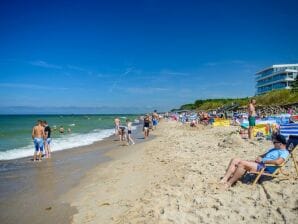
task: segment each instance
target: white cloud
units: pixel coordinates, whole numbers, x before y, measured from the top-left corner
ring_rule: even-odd
[[[143,88],[137,87],[130,87],[128,88],[121,88],[125,91],[129,93],[138,94],[148,94],[157,93],[166,92],[170,90],[166,88],[154,87],[146,87],[148,88],[141,87]]]
[[[53,64],[50,64],[44,61],[40,60],[36,61],[34,61],[30,62],[31,65],[39,67],[47,68],[58,69],[62,69],[62,66],[57,65]]]
[[[71,65],[67,65],[67,68],[73,70],[85,72],[90,72],[86,69],[78,66]]]
[[[165,69],[160,71],[160,75],[164,75],[175,76],[189,76],[190,74],[182,72],[178,72]]]
[[[20,88],[33,89],[50,90],[66,90],[69,88],[52,87],[39,85],[35,85],[23,83],[0,83],[0,87],[13,88]]]
[[[127,68],[125,72],[121,74],[120,74],[118,78],[116,78],[111,87],[109,90],[109,92],[113,92],[113,90],[117,88],[119,83],[121,82],[124,77],[133,71],[133,67],[129,67],[131,68]]]
[[[235,60],[220,61],[212,62],[208,62],[203,65],[211,67],[217,66],[224,65],[234,64],[243,65],[247,65],[248,63],[246,61],[237,59],[233,59]]]

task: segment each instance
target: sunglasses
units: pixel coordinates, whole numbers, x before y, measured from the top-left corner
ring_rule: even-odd
[[[280,143],[282,142],[274,141],[273,142],[274,144],[279,143]]]

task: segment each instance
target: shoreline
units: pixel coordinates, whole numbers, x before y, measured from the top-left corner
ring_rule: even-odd
[[[87,172],[100,164],[108,162],[113,159],[107,153],[111,151],[123,151],[123,148],[126,152],[129,147],[121,146],[117,136],[112,136],[96,142],[90,145],[52,152],[52,159],[44,159],[40,162],[35,162],[31,161],[31,157],[6,161],[1,161],[0,165],[9,169],[0,173],[0,199],[2,203],[0,205],[0,215],[1,223],[53,223],[56,219],[56,223],[70,223],[71,217],[76,211],[76,209],[60,199],[66,193],[79,184],[80,180],[85,176]],[[136,139],[136,145],[140,143],[139,136],[139,126],[133,133]]]
[[[72,150],[68,156],[72,155],[74,160],[61,164],[65,150],[56,153],[62,153],[58,165],[54,166],[57,173],[61,173],[62,179],[56,175],[51,180],[48,175],[50,170],[43,166],[40,171],[43,178],[39,182],[32,177],[28,176],[29,180],[34,180],[30,187],[45,185],[53,190],[44,192],[43,199],[49,201],[39,201],[33,197],[29,201],[40,202],[36,208],[36,204],[22,205],[16,203],[25,202],[30,196],[21,191],[22,197],[14,197],[13,204],[2,204],[0,208],[3,223],[32,223],[86,223],[207,223],[249,223],[257,221],[261,223],[294,223],[297,216],[297,198],[292,196],[298,194],[298,183],[293,179],[282,181],[275,179],[258,184],[254,189],[249,183],[239,181],[235,186],[224,192],[217,189],[217,183],[224,173],[230,159],[236,157],[251,159],[273,146],[270,141],[246,141],[241,138],[238,132],[238,127],[209,127],[199,126],[194,128],[171,121],[162,121],[146,141],[142,140],[140,129],[135,131],[136,144],[129,147],[120,145],[113,138],[107,139],[106,144],[99,144],[79,150]],[[58,181],[63,181],[63,186],[68,185],[65,189],[57,189]],[[101,157],[102,161],[98,163],[96,155]],[[91,160],[86,160],[86,154]],[[10,214],[10,219],[4,219]],[[7,179],[16,177],[8,176]]]

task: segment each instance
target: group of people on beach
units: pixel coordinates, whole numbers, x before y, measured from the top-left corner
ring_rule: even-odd
[[[121,121],[119,117],[117,117],[114,119],[115,131],[115,135],[117,135],[119,136],[119,140],[123,142],[127,142],[128,145],[133,144],[131,145],[135,144],[135,142],[132,137],[132,121],[131,123],[130,119],[126,119],[126,126],[121,126]],[[144,139],[148,138],[150,130],[154,130],[158,124],[160,118],[156,111],[154,111],[151,116],[148,114],[145,116],[140,117],[139,121],[143,122],[143,129]],[[127,128],[127,133],[126,131]]]
[[[132,133],[132,121],[131,123],[130,119],[126,119],[126,128],[125,126],[121,126],[121,121],[119,117],[117,117],[114,119],[115,129],[115,135],[119,135],[119,140],[123,142],[126,141],[128,145],[131,144],[135,144],[135,143],[131,135]],[[127,128],[127,133],[126,131]]]
[[[51,150],[50,146],[51,140],[51,129],[47,122],[47,121],[38,120],[36,125],[33,127],[32,132],[32,137],[34,144],[35,149],[33,159],[33,161],[41,161],[44,154],[44,149],[46,158],[50,158],[51,156]]]
[[[278,130],[274,130],[269,139],[273,142],[273,147],[265,152],[265,153],[259,156],[254,160],[248,160],[237,158],[231,159],[225,174],[220,181],[220,187],[224,189],[228,189],[230,187],[245,175],[246,172],[253,173],[259,172],[264,169],[264,172],[271,174],[275,172],[279,165],[285,162],[288,157],[290,153],[287,149],[288,142],[285,136],[281,135]],[[248,130],[248,138],[252,143],[254,140],[254,131],[256,124],[256,119],[259,115],[256,110],[256,99],[250,99],[247,105]],[[178,118],[182,123],[189,122],[191,127],[194,127],[199,124],[206,125],[211,124],[210,120],[214,114],[209,115],[208,113],[204,112],[199,112],[196,117],[197,117],[197,121],[192,120],[188,121],[183,119],[183,115]],[[290,110],[293,114],[294,109]],[[188,117],[191,118],[191,116]]]

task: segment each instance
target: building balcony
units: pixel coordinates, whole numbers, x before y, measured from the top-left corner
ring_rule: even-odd
[[[288,81],[295,81],[295,79],[290,77],[287,77],[283,80]]]
[[[283,79],[278,79],[280,80],[276,80],[269,82],[258,84],[257,82],[256,86],[257,88],[260,87],[271,85],[282,82],[286,82],[289,80]]]
[[[257,74],[257,77],[254,79],[257,81],[263,80],[264,79],[269,78],[276,75],[288,73],[297,73],[297,70],[291,69],[284,69],[284,70],[276,72],[274,72],[270,74],[262,76],[262,75]]]

